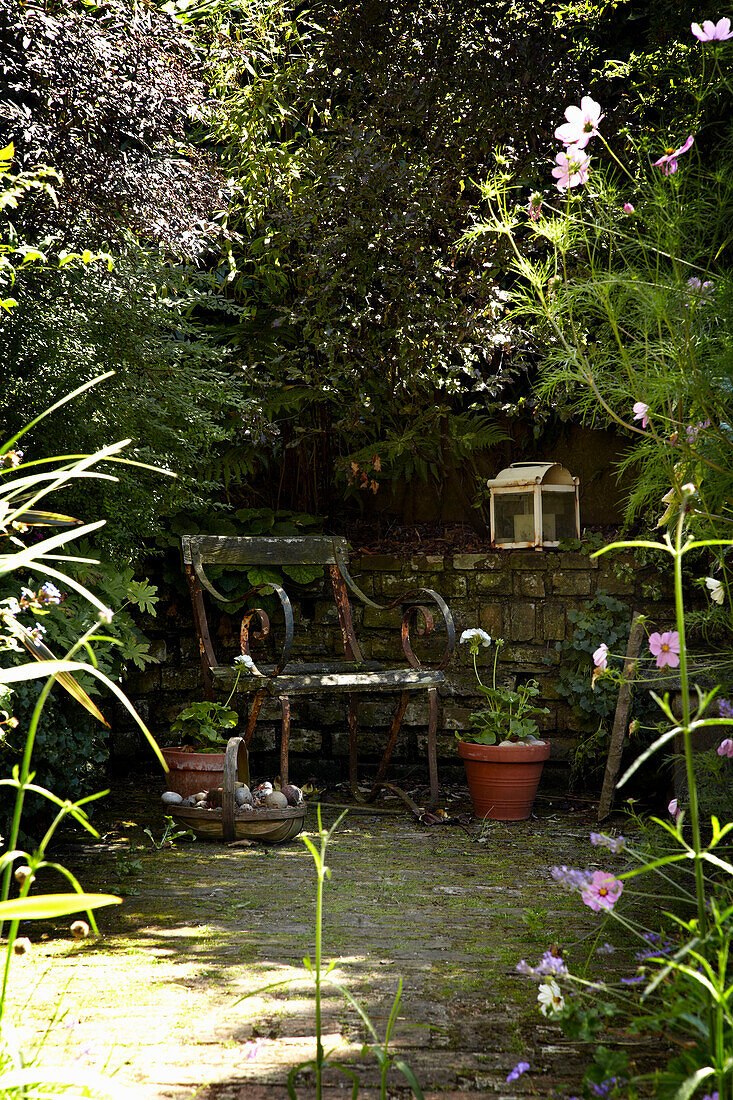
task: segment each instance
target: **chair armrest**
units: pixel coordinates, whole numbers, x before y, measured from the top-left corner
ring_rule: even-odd
[[[339,548],[334,548],[339,570],[345,582],[354,595],[364,604],[378,610],[389,610],[401,604],[408,604],[403,614],[401,631],[403,649],[410,667],[418,669],[423,666],[412,650],[410,634],[412,628],[416,627],[418,635],[422,636],[432,633],[434,629],[433,610],[422,601],[427,600],[436,606],[442,617],[447,637],[447,644],[437,668],[441,669],[445,668],[454,652],[456,643],[455,625],[450,611],[445,601],[435,590],[424,588],[412,589],[387,604],[378,604],[362,591],[350,575],[346,558]],[[422,617],[422,625],[418,623],[418,616]]]
[[[246,599],[263,588],[272,588],[278,597],[284,614],[285,636],[282,652],[273,672],[268,674],[268,678],[278,677],[286,667],[290,659],[294,637],[294,622],[291,602],[284,589],[277,583],[269,582],[252,588],[244,598]],[[264,673],[259,670],[251,657],[250,648],[250,625],[255,616],[259,616],[260,630],[252,632],[252,637],[263,641],[270,633],[271,629],[269,617],[264,609],[256,608],[246,612],[243,616],[240,631],[240,650],[242,655],[249,656],[253,661],[253,671],[255,675],[265,677]]]

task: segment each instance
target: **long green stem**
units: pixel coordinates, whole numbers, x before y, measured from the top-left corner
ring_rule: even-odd
[[[322,1091],[323,1052],[322,1035],[321,1004],[322,925],[323,903],[323,886],[325,870],[325,860],[327,839],[321,826],[320,809],[319,805],[318,818],[321,844],[320,855],[320,860],[317,866],[316,920],[315,925],[315,1023],[317,1044],[316,1057],[316,1094],[317,1100],[322,1100]]]
[[[481,679],[478,669],[477,664],[477,649],[474,649],[472,653],[474,668],[475,673],[478,684],[482,687],[484,686]],[[494,689],[495,687],[495,675],[494,677]]]
[[[703,940],[707,933],[707,917],[705,905],[705,891],[699,817],[699,812],[691,736],[691,707],[685,633],[683,586],[682,579],[682,563],[685,550],[683,545],[685,509],[681,509],[677,525],[673,558],[674,564],[675,604],[680,656],[680,676],[683,712],[682,723],[690,821],[692,832],[692,845],[695,855],[695,875],[697,906],[700,934]]]
[[[699,810],[691,733],[691,708],[685,632],[682,562],[686,549],[684,543],[685,497],[677,523],[673,556],[674,570],[675,604],[680,656],[680,675],[683,711],[682,726],[688,795],[689,816],[692,833],[692,846],[694,853],[695,883],[698,923],[703,956],[707,959],[710,948],[706,941],[708,929],[702,848],[700,834]],[[716,1072],[719,1100],[725,1100],[726,1081],[722,1068],[725,1058],[720,1022],[714,1005],[710,1003],[708,1007],[708,1023],[710,1037],[716,1048]]]
[[[17,846],[26,787],[29,782],[30,770],[30,764],[39,722],[45,702],[57,677],[51,675],[44,685],[35,706],[29,725],[23,757],[19,774],[19,786],[17,791],[8,845],[8,851],[14,851]],[[11,877],[13,868],[12,863],[8,863],[3,876],[1,901],[7,901],[9,894]],[[2,922],[0,922],[0,936],[2,933]]]

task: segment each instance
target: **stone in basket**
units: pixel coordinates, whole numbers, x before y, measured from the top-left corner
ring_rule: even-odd
[[[303,828],[307,811],[306,803],[281,809],[258,808],[253,810],[244,810],[235,804],[235,788],[237,779],[249,785],[250,779],[247,747],[242,737],[231,737],[228,742],[225,755],[222,795],[222,807],[217,809],[202,809],[178,805],[170,807],[171,814],[176,822],[193,830],[199,838],[231,842],[237,840],[256,840],[266,843],[282,843],[295,837]]]

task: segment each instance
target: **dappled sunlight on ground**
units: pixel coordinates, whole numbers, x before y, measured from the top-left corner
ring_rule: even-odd
[[[301,961],[314,953],[315,876],[311,857],[298,839],[281,848],[228,849],[222,845],[180,840],[175,849],[156,850],[144,841],[143,824],[161,832],[154,783],[151,794],[131,811],[129,789],[114,794],[101,827],[107,843],[70,845],[58,858],[72,866],[85,886],[126,892],[124,906],[99,912],[101,939],[74,944],[61,925],[14,966],[13,989],[25,1039],[44,1031],[55,1012],[66,1013],[47,1031],[45,1058],[79,1058],[80,1065],[111,1069],[142,1098],[183,1098],[204,1085],[203,1099],[285,1097],[287,1072],[315,1054],[313,984]],[[536,959],[555,942],[579,959],[598,926],[596,917],[553,884],[548,867],[555,863],[591,863],[599,854],[588,845],[589,817],[561,815],[483,830],[488,842],[478,845],[479,826],[422,828],[407,816],[360,815],[355,811],[337,832],[327,860],[333,876],[325,885],[324,961],[336,960],[333,976],[365,1007],[380,1037],[384,1032],[401,975],[404,986],[394,1046],[414,1070],[428,1096],[483,1096],[501,1086],[501,1096],[548,1095],[552,1087],[574,1091],[584,1059],[537,1010],[535,985],[515,974],[519,958]],[[355,1009],[326,984],[324,988],[324,1046],[358,1067],[366,1098],[379,1082],[375,1058],[359,1056],[367,1033]],[[533,1071],[510,1088],[504,1081],[510,1068],[525,1056]],[[328,1091],[341,1096],[347,1079],[330,1075]],[[399,1089],[404,1081],[393,1070],[389,1080]],[[125,826],[120,825],[116,806],[124,804]]]

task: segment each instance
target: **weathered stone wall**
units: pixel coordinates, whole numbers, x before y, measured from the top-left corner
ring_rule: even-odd
[[[458,632],[475,625],[505,639],[497,671],[500,683],[535,676],[542,687],[542,702],[550,712],[540,720],[542,732],[552,743],[550,777],[562,781],[579,726],[568,704],[558,697],[555,686],[559,656],[555,646],[573,633],[567,612],[581,607],[600,590],[612,594],[663,622],[671,622],[671,591],[660,589],[658,576],[634,568],[630,559],[610,554],[595,560],[580,552],[505,551],[501,552],[403,557],[379,553],[351,558],[352,574],[366,593],[383,604],[416,587],[434,588],[448,601]],[[129,677],[125,688],[156,735],[165,737],[170,721],[189,700],[203,697],[198,650],[188,598],[182,589],[166,595],[158,615],[141,624],[153,641],[158,662]],[[291,772],[295,782],[323,772],[346,774],[348,752],[347,697],[326,696],[315,699],[292,699]],[[448,683],[440,698],[438,748],[441,773],[448,779],[453,765],[458,765],[455,732],[468,727],[468,715],[480,705],[467,646],[459,646],[447,671]],[[309,589],[300,601],[291,590],[296,618],[295,659],[336,659],[342,651],[340,632],[328,581],[318,590]],[[401,610],[378,611],[351,601],[356,629],[365,658],[404,665],[400,636]],[[417,782],[426,775],[427,700],[424,693],[412,697],[393,758],[397,766],[410,766]],[[363,697],[360,704],[360,757],[365,763],[378,760],[396,699],[389,696]],[[263,707],[252,745],[256,770],[277,771],[275,754],[279,741],[279,707],[275,700]],[[220,660],[231,661],[237,651],[238,619],[215,611],[211,619],[213,640]],[[140,752],[140,739],[122,713],[116,724],[112,746],[119,763]],[[413,641],[417,654],[438,653],[445,635]],[[479,664],[488,679],[494,648],[479,651]],[[246,700],[240,696],[240,713],[246,716]]]

